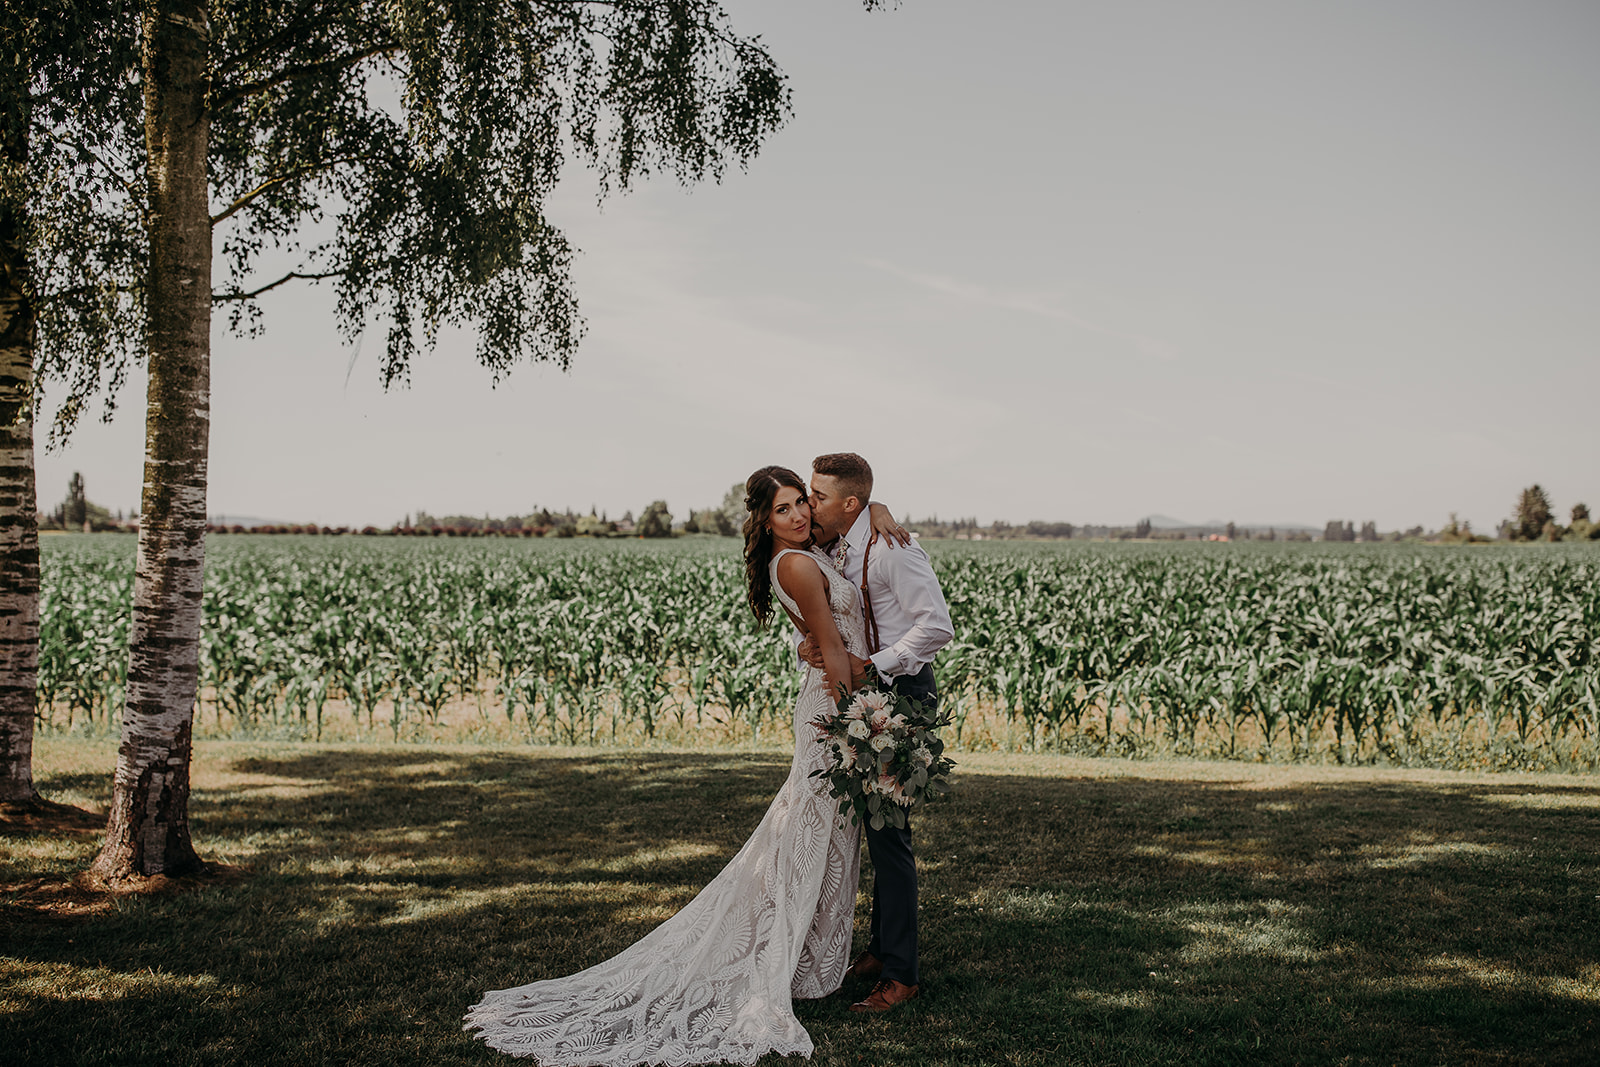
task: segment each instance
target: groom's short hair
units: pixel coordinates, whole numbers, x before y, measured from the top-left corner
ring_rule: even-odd
[[[854,453],[837,453],[818,456],[813,462],[813,472],[837,479],[842,494],[849,496],[856,496],[863,510],[869,503],[873,486],[872,469],[865,459]]]

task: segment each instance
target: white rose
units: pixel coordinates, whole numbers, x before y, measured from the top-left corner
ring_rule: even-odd
[[[870,744],[874,751],[881,753],[886,749],[894,747],[895,743],[895,739],[890,735],[886,733],[881,733],[871,737]]]
[[[851,738],[864,739],[870,735],[870,730],[866,722],[860,719],[855,719],[848,724],[847,733]]]

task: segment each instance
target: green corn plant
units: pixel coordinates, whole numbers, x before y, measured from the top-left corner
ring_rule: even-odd
[[[934,663],[957,745],[971,734],[975,716],[1022,728],[982,734],[1027,747],[1312,759],[1590,766],[1600,762],[1594,699],[1600,644],[1600,553],[1588,545],[1442,549],[1379,545],[1168,545],[968,543],[929,544],[958,635]],[[486,699],[535,739],[596,741],[609,714],[610,736],[654,737],[668,708],[679,730],[702,721],[736,725],[754,737],[785,730],[798,676],[784,626],[762,634],[745,612],[737,544],[244,536],[219,539],[208,556],[201,663],[203,727],[221,730],[262,726],[320,736],[326,703],[341,700],[366,732],[386,712],[394,737],[414,723],[439,723],[454,701],[472,707],[487,725]],[[133,542],[109,537],[46,539],[42,552],[39,720],[40,729],[112,729],[123,697]]]

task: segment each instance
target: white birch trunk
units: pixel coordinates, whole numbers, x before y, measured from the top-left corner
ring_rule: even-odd
[[[209,421],[209,347],[211,304],[211,230],[207,190],[209,25],[206,6],[193,0],[161,0],[146,10],[143,31],[143,64],[150,205],[147,348],[149,373],[145,460],[126,701],[106,839],[92,871],[107,882],[160,874],[175,875],[204,869],[190,841],[188,822],[192,716],[197,693]]]
[[[0,802],[31,801],[37,797],[30,768],[34,727],[39,626],[39,559],[33,443],[33,317],[22,278],[25,261],[14,218],[0,219],[0,367]]]
[[[30,802],[38,798],[30,771],[35,712],[39,619],[39,557],[33,443],[34,315],[28,288],[22,207],[0,208],[0,802]],[[9,169],[27,166],[27,87],[7,81],[7,107],[18,112],[7,116],[7,133],[1,164]]]

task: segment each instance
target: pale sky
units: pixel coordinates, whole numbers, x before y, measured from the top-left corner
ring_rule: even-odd
[[[1375,520],[1382,529],[1442,525],[1452,511],[1489,532],[1528,483],[1542,483],[1563,519],[1574,501],[1600,504],[1600,6],[1591,1],[1266,3],[907,0],[891,13],[865,14],[854,0],[741,0],[727,5],[741,33],[760,33],[791,80],[796,114],[747,171],[687,191],[657,179],[596,209],[588,175],[574,167],[552,214],[580,251],[574,274],[589,333],[570,373],[525,365],[497,389],[472,360],[470,338],[450,337],[414,366],[411,389],[383,394],[377,373],[381,328],[355,353],[338,343],[327,290],[283,288],[266,299],[264,338],[231,339],[219,314],[214,343],[210,512],[327,524],[388,524],[411,512],[495,514],[596,506],[615,516],[664,497],[675,515],[718,503],[730,484],[767,462],[805,469],[818,452],[857,450],[874,464],[879,497],[901,514],[1128,524],[1149,513],[1264,524]],[[39,455],[41,507],[53,507],[78,469],[93,500],[117,510],[136,506],[142,470],[143,379],[131,380],[113,425],[85,424],[64,452]]]

